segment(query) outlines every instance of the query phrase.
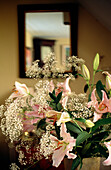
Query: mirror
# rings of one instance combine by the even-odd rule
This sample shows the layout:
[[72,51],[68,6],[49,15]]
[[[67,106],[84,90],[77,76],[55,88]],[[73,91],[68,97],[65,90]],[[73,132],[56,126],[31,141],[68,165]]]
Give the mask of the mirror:
[[[19,42],[19,70],[19,74],[21,78],[25,78],[25,72],[32,63],[32,61],[39,59],[40,61],[40,66],[42,67],[44,59],[44,58],[48,53],[53,52],[54,52],[57,58],[58,63],[60,67],[64,66],[65,68],[64,61],[67,60],[67,57],[73,55],[77,55],[77,28],[78,12],[78,8],[76,4],[46,4],[48,5],[42,4],[37,5],[33,4],[35,5],[18,5],[18,20]],[[67,69],[66,72],[68,71]]]

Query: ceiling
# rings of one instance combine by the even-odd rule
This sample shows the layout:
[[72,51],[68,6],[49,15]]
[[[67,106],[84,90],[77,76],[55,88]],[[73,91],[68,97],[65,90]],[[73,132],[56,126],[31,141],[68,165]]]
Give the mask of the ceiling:
[[[63,22],[63,14],[60,12],[56,13],[35,13],[31,14],[27,13],[27,21],[26,19],[27,28],[35,37],[36,35],[42,38],[42,37],[47,38],[55,37],[62,38],[68,38],[70,34],[70,30],[69,25],[64,25]],[[80,3],[78,4],[82,6],[92,15],[103,25],[110,31],[111,31],[111,0],[75,0],[72,2],[76,3]]]
[[111,0],[76,0],[76,2],[77,2],[82,6],[91,14],[103,25],[110,31],[111,31]]
[[64,25],[64,17],[63,12],[46,12],[40,13],[42,12],[38,12],[36,13],[26,13],[26,30],[28,30],[33,36],[37,36],[43,38],[69,38],[70,36],[70,26],[68,25]]

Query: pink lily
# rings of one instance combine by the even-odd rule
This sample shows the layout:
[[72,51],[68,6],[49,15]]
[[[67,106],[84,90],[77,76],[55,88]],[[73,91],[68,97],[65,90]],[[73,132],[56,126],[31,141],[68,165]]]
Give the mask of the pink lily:
[[91,100],[92,101],[88,102],[88,107],[92,107],[90,106],[96,107],[94,106],[98,104],[98,103],[97,99],[95,95],[95,93],[96,89],[95,88],[92,92],[91,96]]
[[66,109],[68,98],[68,96],[65,96],[62,100],[62,105],[64,108],[65,109]]
[[66,82],[57,83],[57,92],[55,93],[59,94],[62,90],[63,92],[63,96],[67,96],[68,93],[71,93],[71,88],[70,90],[69,83],[70,77],[69,77],[64,81]]
[[63,123],[71,121],[71,119],[68,113],[66,112],[59,112],[54,110],[50,110],[46,113],[46,117],[49,118],[53,119],[53,123],[54,125],[57,120],[57,126],[60,126],[61,123]]
[[[102,95],[103,93],[102,100],[99,105],[96,97],[95,94],[96,89],[94,89],[91,96],[91,100],[92,101],[88,102],[88,107],[89,107],[93,106],[95,109],[96,112],[98,112],[94,114],[94,121],[99,120],[102,116],[102,114],[107,112],[111,112],[111,98],[109,99],[108,99],[106,94],[105,91],[102,90]],[[98,117],[97,115],[98,113]]]
[[[66,96],[68,94],[66,93],[71,93],[71,88],[70,90],[69,83],[70,77],[69,77],[64,81],[66,82],[61,82],[57,83],[57,89],[55,91],[57,96],[62,90],[63,92],[63,96]],[[50,82],[50,87],[49,91],[52,92],[53,91],[55,87],[52,80]]]
[[57,126],[60,126],[61,123],[63,123],[71,121],[71,119],[68,113],[66,112],[62,112],[60,119],[57,121]]
[[55,87],[52,79],[50,82],[50,85],[49,92],[52,92],[53,91]]
[[22,84],[16,81],[15,84],[15,90],[10,97],[10,98],[23,97],[27,97],[25,96],[29,95],[29,90],[25,84]]
[[27,111],[23,114],[25,114],[25,118],[23,120],[23,129],[25,133],[25,131],[29,132],[35,129],[35,126],[32,124],[37,123],[37,121],[43,118],[45,118],[45,113],[42,113],[38,114],[39,105],[35,105],[33,106],[32,107],[34,111]]
[[76,139],[75,139],[69,135],[71,134],[69,133],[68,132],[67,134],[66,129],[67,131],[66,126],[64,122],[63,124],[61,124],[60,132],[60,136],[64,139],[63,140],[59,140],[54,136],[50,135],[51,140],[55,142],[55,144],[57,147],[54,151],[53,155],[52,156],[53,162],[53,166],[58,167],[63,159],[64,159],[64,156],[67,155],[69,159],[74,159],[78,156],[75,154],[69,152],[72,151],[73,148],[76,144]]
[[98,113],[94,112],[94,115],[93,122],[95,122],[102,118],[103,113],[102,115],[102,113]]
[[109,156],[108,157],[103,163],[103,165],[107,166],[111,165],[111,141],[107,142],[104,142],[104,143],[106,146],[109,152]]
[[98,113],[102,113],[111,112],[111,98],[109,99],[108,99],[106,94],[105,91],[102,90],[102,94],[103,94],[102,100],[99,105],[95,105],[95,109]]

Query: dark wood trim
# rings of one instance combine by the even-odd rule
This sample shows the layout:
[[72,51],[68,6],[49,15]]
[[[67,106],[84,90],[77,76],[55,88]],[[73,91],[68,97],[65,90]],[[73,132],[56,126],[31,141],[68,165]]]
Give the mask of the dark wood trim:
[[78,29],[78,5],[73,3],[66,3],[62,4],[33,4],[19,5],[17,6],[18,16],[18,30],[19,48],[19,76],[20,78],[24,78],[26,77],[25,72],[25,50],[24,52],[25,46],[25,13],[28,12],[46,12],[48,11],[53,12],[57,12],[57,11],[61,12],[63,11],[70,12],[71,22],[71,55],[77,55],[77,49]]

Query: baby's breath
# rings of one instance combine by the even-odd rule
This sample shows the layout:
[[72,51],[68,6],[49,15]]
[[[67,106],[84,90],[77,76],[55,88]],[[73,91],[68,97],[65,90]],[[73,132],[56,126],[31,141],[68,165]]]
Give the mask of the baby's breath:
[[68,100],[67,105],[68,110],[72,111],[72,115],[76,118],[88,118],[92,116],[93,114],[93,112],[92,111],[88,109],[86,99],[87,101],[86,94],[81,94],[83,93],[76,95],[78,94],[73,93],[72,92],[69,96]]

